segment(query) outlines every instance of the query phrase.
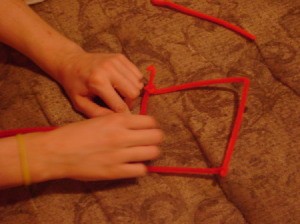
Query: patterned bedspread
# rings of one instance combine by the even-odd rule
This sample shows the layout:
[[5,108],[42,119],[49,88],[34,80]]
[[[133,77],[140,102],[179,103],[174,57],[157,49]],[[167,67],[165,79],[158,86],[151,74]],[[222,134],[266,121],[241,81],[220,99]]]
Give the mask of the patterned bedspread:
[[[134,62],[148,79],[146,67],[152,64],[157,68],[156,86],[163,87],[201,80],[240,76],[249,78],[251,82],[246,111],[227,177],[207,176],[150,174],[146,177],[132,180],[104,181],[90,183],[67,180],[52,181],[35,185],[27,189],[23,187],[0,191],[0,224],[20,223],[25,224],[75,223],[140,224],[212,224],[216,223],[291,224],[300,224],[300,53],[300,1],[292,0],[211,0],[175,1],[180,4],[223,19],[246,29],[257,36],[257,40],[252,42],[220,26],[167,9],[153,6],[148,0],[48,0],[33,7],[50,24],[89,51],[110,52],[121,52]],[[166,133],[166,139],[162,146],[163,155],[153,165],[196,167],[219,167],[228,140],[242,87],[234,84],[223,84],[207,88],[201,88],[151,97],[148,112],[158,120]],[[61,125],[85,119],[74,111],[60,87],[51,80],[28,59],[6,46],[0,46],[0,129],[56,125]],[[140,110],[136,106],[134,114]]]

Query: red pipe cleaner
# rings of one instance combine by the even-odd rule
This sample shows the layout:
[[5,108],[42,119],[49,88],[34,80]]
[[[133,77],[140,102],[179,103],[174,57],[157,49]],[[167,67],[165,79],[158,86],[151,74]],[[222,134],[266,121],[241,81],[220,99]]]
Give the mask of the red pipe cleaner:
[[148,84],[144,87],[145,91],[142,99],[141,106],[140,114],[147,114],[147,107],[150,96],[151,95],[165,94],[182,90],[190,89],[212,85],[216,84],[233,83],[243,83],[243,88],[240,102],[236,117],[232,131],[227,147],[221,167],[213,168],[198,168],[176,167],[149,166],[148,169],[149,172],[165,173],[190,174],[218,174],[222,176],[226,176],[228,172],[229,163],[233,153],[234,147],[238,137],[238,133],[242,123],[243,115],[246,104],[247,96],[250,84],[249,78],[241,77],[224,78],[220,79],[199,81],[187,83],[175,86],[167,87],[159,89],[156,88],[153,82],[156,74],[156,70],[154,66],[150,66],[146,69],[150,72],[150,78]]
[[56,127],[35,127],[33,128],[26,128],[18,129],[4,130],[0,130],[0,138],[9,137],[14,136],[18,134],[23,134],[37,132],[45,132],[50,131],[56,129]]
[[209,21],[222,26],[239,34],[251,40],[255,40],[256,36],[239,27],[228,22],[212,16],[204,14],[178,4],[174,3],[170,0],[151,0],[151,3],[156,6],[160,6],[170,8],[185,14]]

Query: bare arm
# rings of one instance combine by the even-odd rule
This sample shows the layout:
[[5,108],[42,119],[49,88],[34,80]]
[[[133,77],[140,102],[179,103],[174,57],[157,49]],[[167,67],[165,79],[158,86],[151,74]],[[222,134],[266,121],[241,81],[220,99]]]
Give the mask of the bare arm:
[[[146,174],[146,168],[142,161],[151,160],[157,158],[159,154],[159,150],[157,146],[163,139],[163,134],[154,119],[147,116],[115,113],[110,115],[86,120],[68,125],[46,133],[39,133],[27,134],[23,136],[26,148],[27,159],[31,178],[33,183],[54,179],[68,178],[80,180],[101,180],[138,177]],[[0,139],[0,188],[22,185],[24,182],[22,175],[18,150],[18,145],[15,137]]]
[[[26,154],[28,155],[28,159],[30,171],[30,174],[32,178],[32,183],[40,182],[52,179],[58,179],[64,177],[56,174],[55,167],[48,165],[51,160],[47,161],[46,158],[48,156],[41,153],[47,144],[47,134],[35,133],[37,134],[31,134],[25,135],[26,139]],[[15,186],[22,185],[24,182],[21,170],[20,159],[18,149],[18,145],[15,137],[6,138],[0,139],[0,189],[3,188]],[[58,169],[57,171],[62,174],[62,169]]]
[[[162,134],[154,120],[147,116],[141,116],[122,113],[112,113],[130,111],[118,93],[126,99],[133,100],[138,96],[143,85],[141,81],[142,75],[134,65],[121,54],[93,54],[86,52],[80,47],[60,34],[48,25],[27,6],[20,0],[1,0],[0,15],[0,41],[16,49],[29,57],[63,86],[76,109],[90,117],[105,116],[69,125],[47,133],[28,134],[24,136],[28,158],[29,168],[33,183],[52,179],[69,178],[84,180],[96,180],[135,177],[145,175],[146,168],[142,161],[154,159],[158,156],[159,152],[157,145],[162,141]],[[21,185],[23,181],[16,139],[13,137],[0,140],[0,188]],[[102,108],[91,101],[94,96],[101,97],[111,108]]]
[[59,81],[58,72],[63,63],[63,62],[68,55],[83,51],[80,47],[68,39],[61,35],[55,30],[52,28],[36,14],[21,0],[2,0],[0,10],[0,41],[16,49],[30,58],[38,65],[55,79]]
[[[0,10],[0,41],[18,50],[33,60],[38,65],[58,82],[62,85],[73,104],[74,108],[83,113],[89,117],[94,117],[104,115],[113,112],[129,112],[129,108],[119,94],[122,95],[126,102],[131,102],[138,97],[143,86],[141,80],[143,76],[139,70],[124,56],[120,54],[104,54],[100,53],[94,54],[86,52],[79,46],[67,38],[60,34],[46,23],[21,0],[2,0]],[[110,110],[97,105],[91,100],[96,96],[101,98],[110,108]]]

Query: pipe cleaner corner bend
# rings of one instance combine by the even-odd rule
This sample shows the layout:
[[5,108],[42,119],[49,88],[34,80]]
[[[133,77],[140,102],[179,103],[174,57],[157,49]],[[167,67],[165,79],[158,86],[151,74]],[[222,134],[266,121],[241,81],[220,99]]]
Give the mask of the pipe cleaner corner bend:
[[[235,77],[210,80],[197,81],[169,87],[157,89],[154,83],[154,79],[156,74],[156,70],[154,66],[149,66],[147,69],[150,73],[149,83],[144,87],[145,91],[142,100],[140,114],[147,114],[147,108],[149,99],[151,95],[165,94],[178,91],[218,84],[231,83],[243,83],[243,88],[239,106],[230,137],[223,159],[221,167],[209,168],[201,168],[179,167],[153,166],[148,166],[148,172],[181,174],[216,174],[222,176],[226,176],[228,172],[230,160],[231,160],[235,144],[237,140],[239,130],[241,126],[250,83],[249,79],[242,77]],[[178,4],[174,3],[170,0],[151,0],[151,3],[156,6],[166,7],[188,15],[209,21],[224,27],[237,33],[251,40],[257,39],[254,35],[239,27],[221,19],[201,13]],[[36,132],[44,132],[56,129],[58,127],[38,127],[34,128],[29,128],[9,130],[0,131],[0,138],[12,136],[19,134],[22,134]]]

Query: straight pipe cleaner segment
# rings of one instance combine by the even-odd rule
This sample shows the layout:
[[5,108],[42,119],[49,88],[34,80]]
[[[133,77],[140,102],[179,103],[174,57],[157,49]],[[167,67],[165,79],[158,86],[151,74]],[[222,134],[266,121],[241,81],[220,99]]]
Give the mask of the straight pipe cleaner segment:
[[256,39],[256,36],[241,28],[228,22],[218,18],[199,12],[186,7],[175,3],[170,0],[151,0],[151,3],[156,6],[165,7],[175,10],[184,14],[192,16],[209,21],[224,27],[237,33],[253,41]]

